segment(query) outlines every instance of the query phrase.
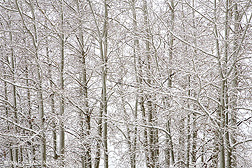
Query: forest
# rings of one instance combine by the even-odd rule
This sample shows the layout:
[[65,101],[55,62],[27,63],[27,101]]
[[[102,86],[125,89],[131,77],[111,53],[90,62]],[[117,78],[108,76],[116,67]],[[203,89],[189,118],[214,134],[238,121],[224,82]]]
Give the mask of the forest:
[[7,168],[177,168],[252,168],[252,162],[252,0],[0,0],[0,167]]

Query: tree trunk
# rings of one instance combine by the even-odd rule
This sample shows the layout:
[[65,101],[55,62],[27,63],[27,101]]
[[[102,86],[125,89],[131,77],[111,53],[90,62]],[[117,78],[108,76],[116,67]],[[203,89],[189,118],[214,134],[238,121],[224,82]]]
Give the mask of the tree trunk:
[[103,116],[103,134],[104,152],[104,168],[108,168],[108,143],[107,122],[108,113],[107,112],[107,70],[107,63],[108,45],[108,7],[107,0],[104,0],[104,21],[102,35],[102,39],[100,36],[100,49],[101,59],[103,64],[102,69],[102,90]]
[[[196,168],[197,154],[197,128],[196,115],[197,114],[193,113],[192,118],[193,121],[192,126],[192,165]],[[193,8],[192,12],[193,18],[193,40],[194,46],[197,47],[197,35],[196,24],[195,11]],[[193,52],[193,59],[196,59],[197,57],[197,52],[196,48],[195,48]],[[195,8],[195,0],[192,0],[192,7]],[[194,108],[193,106],[192,108]]]
[[[152,61],[150,44],[151,40],[151,37],[149,27],[148,15],[147,2],[146,0],[143,1],[144,22],[145,28],[145,32],[146,36],[144,42],[145,40],[145,47],[147,63],[147,70],[146,68],[147,74],[147,84],[151,86],[152,84],[153,86],[152,79],[152,75],[151,77],[152,72],[151,63]],[[149,162],[148,167],[152,168],[156,168],[158,165],[159,152],[158,141],[158,133],[156,132],[157,130],[153,128],[148,128],[148,134],[149,144],[148,142],[149,147],[149,151],[147,155],[149,156]],[[155,125],[155,121],[156,113],[152,100],[153,98],[154,100],[154,96],[150,94],[147,94],[147,106],[148,114],[147,112],[148,118],[148,124],[153,126]]]
[[[14,122],[18,124],[18,119],[17,102],[17,92],[16,87],[17,86],[13,85],[12,86],[13,106],[12,104],[14,111]],[[12,75],[11,73],[13,83],[15,83],[15,68],[16,70],[15,65],[16,59],[14,53],[13,47],[11,46],[10,51],[11,49],[11,58],[10,56],[11,62],[10,61],[11,65],[11,69]],[[14,147],[16,148],[12,150],[13,152],[13,159],[15,160],[13,160],[17,165],[19,161],[18,162],[19,155],[18,157],[19,152],[18,147]],[[9,37],[11,45],[12,45],[13,45],[13,39],[12,32],[9,32]],[[14,132],[17,133],[18,131],[17,127],[15,125],[14,127]],[[9,22],[8,24],[9,28],[11,26],[11,22]]]
[[[101,141],[102,135],[102,125],[103,109],[103,104],[101,101],[100,106],[100,107],[98,119],[98,133],[99,139],[97,139],[96,146],[95,159],[94,164],[94,168],[99,168],[100,161],[101,157],[101,147],[102,139]],[[102,91],[101,93],[101,97],[103,95]]]
[[[28,109],[28,120],[29,118],[28,123],[29,127],[32,131],[33,127],[33,120],[31,110],[32,106],[31,108],[31,92],[29,88],[27,90],[27,101],[28,105],[27,103]],[[30,143],[30,144],[31,160],[29,161],[33,164],[34,164],[35,160],[35,153],[34,140],[32,139]],[[29,74],[28,63],[26,60],[25,71],[25,75],[27,80],[26,81],[26,86],[30,87],[28,86],[30,86],[29,82],[28,78],[29,80]],[[35,166],[31,166],[33,167]],[[31,135],[32,137],[32,134]]]
[[[33,41],[33,45],[35,52],[34,51],[36,63],[37,78],[38,80],[37,92],[38,100],[38,106],[40,123],[40,127],[41,131],[40,136],[41,140],[40,144],[41,160],[41,165],[42,167],[46,167],[46,141],[44,123],[45,125],[44,108],[42,85],[41,69],[39,63],[38,43],[38,38],[36,21],[34,9],[34,5],[33,7],[34,2],[30,2],[29,5],[32,15],[33,25],[33,29],[34,33],[35,34],[29,33],[30,34]],[[16,4],[24,24],[24,20],[21,12],[18,6],[17,0],[16,0]],[[26,27],[27,31],[29,29],[24,25]]]
[[[173,142],[171,134],[171,116],[167,116],[170,117],[167,119],[166,128],[169,133],[169,135],[167,135],[167,149],[170,150],[166,152],[167,157],[166,158],[167,164],[168,167],[173,166],[175,162],[175,158],[173,146]],[[171,88],[172,86],[172,78],[171,80],[172,74],[172,64],[174,45],[174,37],[171,32],[170,34],[169,32],[169,51],[168,66],[169,64],[168,73],[168,88]],[[170,18],[170,29],[172,33],[174,31],[175,13],[175,9],[174,0],[170,0],[170,11],[171,9]],[[170,103],[167,103],[168,108],[170,108]],[[166,100],[168,102],[172,100]]]
[[[191,151],[190,153],[191,145],[191,130],[190,132],[191,128],[191,116],[189,113],[187,116],[187,134],[186,139],[187,143],[185,144],[187,144],[186,149],[187,147],[186,152],[186,168],[189,168],[190,166],[190,155]],[[188,87],[191,88],[191,77],[192,76],[188,75]],[[188,91],[188,95],[190,98],[191,94],[191,89],[189,89]],[[187,103],[188,109],[192,108],[190,106],[190,102]]]
[[[52,123],[52,134],[53,150],[53,157],[56,161],[58,159],[57,148],[57,135],[55,119],[56,118],[53,118]],[[50,87],[52,90],[53,86],[53,82],[54,84],[52,77],[52,63],[51,59],[52,59],[49,54],[49,47],[48,38],[46,41],[46,52],[48,67],[48,71]],[[55,104],[55,94],[53,90],[50,95],[50,102],[51,112],[53,116],[54,117],[56,117]],[[47,25],[47,23],[44,24]]]
[[65,44],[64,29],[64,14],[63,3],[65,3],[61,0],[60,3],[60,22],[61,26],[60,39],[60,73],[59,78],[61,94],[60,95],[60,100],[59,123],[59,150],[61,162],[61,166],[65,167],[64,166],[65,164],[64,160],[65,158],[65,140],[64,121],[64,110],[65,106],[64,99],[64,66],[65,58],[64,48]]
[[80,128],[81,132],[80,134],[81,139],[84,143],[83,150],[81,158],[82,162],[82,168],[90,168],[92,167],[91,156],[91,142],[89,141],[90,137],[91,129],[91,116],[88,103],[88,84],[87,77],[86,58],[87,54],[84,49],[85,48],[82,25],[83,25],[82,17],[83,17],[81,13],[82,13],[80,6],[80,1],[76,1],[77,9],[78,13],[79,31],[77,38],[77,39],[79,46],[79,50],[81,61],[81,68],[82,66],[81,73],[82,73],[81,78],[81,87],[80,85],[81,93],[82,98],[83,96],[84,112],[80,110]]
[[[239,75],[237,67],[238,66],[236,62],[238,58],[238,53],[237,51],[239,47],[238,41],[240,30],[239,32],[240,22],[239,15],[238,6],[237,2],[235,2],[234,7],[234,12],[233,10],[234,16],[234,47],[233,49],[234,55],[233,57],[234,67],[232,79],[233,79],[232,84],[233,93],[231,96],[231,110],[232,108],[230,119],[231,117],[231,121],[230,122],[232,130],[231,131],[231,137],[230,137],[232,144],[235,144],[237,141],[236,137],[236,133],[237,125],[236,127],[237,119],[237,111],[235,108],[237,107],[238,93],[237,89],[238,85],[238,75]],[[236,151],[236,147],[233,148],[229,150],[231,150],[231,168],[236,168],[237,166]]]
[[[137,35],[137,22],[135,6],[136,0],[133,0],[129,3],[131,3],[132,17],[134,36],[133,56],[134,58],[134,67],[136,79],[136,81],[138,85],[138,92],[141,92],[141,90],[139,90],[140,80],[141,80],[138,73],[138,66],[139,62],[137,62],[137,57],[139,57],[137,53],[138,50],[139,52],[139,41]],[[131,158],[131,168],[136,168],[136,154],[137,136],[137,126],[135,126],[134,133],[133,143]],[[138,116],[138,112],[139,96],[140,95],[136,94],[135,110],[134,117],[135,121],[137,121]]]
[[[223,113],[222,106],[220,105],[218,105],[217,115],[218,125],[219,128],[215,130],[214,144],[214,148],[212,156],[212,165],[210,166],[217,167],[218,165],[218,161],[219,163],[220,168],[224,168],[225,167],[224,144],[222,135],[223,135]],[[221,70],[221,61],[219,37],[219,33],[217,27],[217,0],[214,0],[214,18],[215,22],[214,27],[214,31],[216,42],[216,49],[219,69],[219,73],[222,79],[223,77],[223,73]],[[222,92],[223,91],[220,91],[220,95],[223,95]],[[222,99],[220,96],[219,100],[221,101]],[[218,156],[219,153],[219,158]]]
[[[8,86],[7,82],[4,81],[4,92],[5,108],[5,116],[8,118],[10,115],[9,109],[8,105],[9,106],[7,102],[9,101],[8,96]],[[8,146],[9,150],[8,148],[9,152],[9,156],[11,163],[11,168],[14,168],[13,161],[14,163],[14,159],[12,146],[12,142],[9,142]],[[5,66],[4,69],[4,74],[6,74],[2,76],[4,77],[2,78],[7,79],[7,66]],[[10,125],[8,121],[6,121],[7,129],[8,132],[12,131],[11,130]],[[8,65],[10,65],[9,59],[7,54],[6,56],[6,60],[5,60]]]

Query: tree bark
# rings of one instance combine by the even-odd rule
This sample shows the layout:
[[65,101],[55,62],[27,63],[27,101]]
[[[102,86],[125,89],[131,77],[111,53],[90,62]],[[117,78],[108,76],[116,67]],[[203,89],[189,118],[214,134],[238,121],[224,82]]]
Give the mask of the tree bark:
[[59,38],[60,42],[60,76],[59,74],[60,89],[61,93],[60,94],[60,100],[59,123],[59,150],[61,163],[60,163],[64,168],[65,164],[65,160],[64,162],[65,156],[65,139],[64,120],[64,112],[65,108],[64,89],[64,73],[65,51],[65,46],[64,27],[64,17],[63,0],[61,0],[60,3],[60,30]]
[[[173,166],[175,162],[175,158],[173,146],[173,142],[171,134],[171,116],[167,116],[170,117],[167,119],[166,128],[169,133],[169,135],[167,135],[167,149],[168,149],[166,153],[167,157],[166,158],[167,165],[168,167]],[[171,88],[172,86],[172,78],[171,80],[172,74],[172,63],[174,48],[174,37],[172,33],[169,33],[169,48],[168,67],[169,65],[168,72],[168,88]],[[174,25],[175,19],[175,9],[174,0],[170,0],[170,21],[170,28],[171,32],[175,32],[174,31],[175,23]],[[170,108],[170,103],[167,103],[168,108]],[[171,100],[166,100],[167,102]]]
[[107,0],[104,0],[104,22],[103,26],[102,37],[100,37],[100,48],[101,60],[103,64],[102,69],[102,91],[103,117],[103,134],[104,152],[104,168],[108,168],[109,164],[108,166],[109,159],[108,161],[108,128],[107,116],[108,118],[107,105],[107,66],[108,42],[108,5]]
[[82,11],[81,6],[81,2],[77,0],[76,3],[78,15],[79,28],[77,38],[79,49],[80,56],[81,62],[81,85],[80,87],[81,91],[81,95],[83,98],[84,110],[80,112],[80,131],[81,129],[80,138],[83,143],[84,143],[83,150],[81,158],[82,164],[82,168],[90,168],[92,167],[91,148],[90,141],[91,125],[91,114],[89,109],[88,100],[88,84],[87,77],[86,58],[87,54],[85,50],[84,38],[83,31]]
[[[193,121],[192,126],[192,163],[193,167],[197,168],[196,167],[197,157],[197,124],[196,120],[197,118],[195,113],[193,113],[192,118]],[[192,20],[193,28],[193,40],[194,46],[198,47],[197,46],[197,35],[196,24],[195,9],[194,11],[195,5],[195,0],[192,0],[192,4],[193,10],[192,9],[193,21]],[[193,54],[193,59],[196,59],[197,57],[197,51],[198,50],[194,49]],[[193,106],[192,108],[194,108]]]
[[[18,124],[18,119],[17,102],[17,90],[15,85],[12,85],[12,86],[13,106],[12,104],[14,111],[14,122]],[[11,49],[10,57],[11,63],[10,61],[11,65],[11,70],[12,74],[11,74],[13,82],[14,84],[15,82],[15,73],[16,69],[15,64],[16,64],[16,60],[13,47],[11,46],[10,51]],[[17,165],[19,161],[19,152],[18,147],[14,147],[16,148],[12,150],[13,152],[13,159],[15,160],[13,160]],[[9,37],[11,45],[14,45],[13,44],[13,37],[12,32],[9,32]],[[15,125],[14,127],[14,132],[17,133],[18,131],[17,127]],[[10,23],[9,21],[8,26],[11,27],[11,22]]]
[[[52,63],[51,59],[49,52],[49,46],[48,37],[46,40],[46,54],[48,66],[48,71],[50,87],[52,90],[50,96],[50,102],[51,112],[54,118],[53,117],[52,124],[52,135],[53,151],[53,157],[56,161],[58,159],[57,148],[57,133],[55,119],[56,115],[55,106],[55,92],[53,90],[53,86],[54,84],[52,76]],[[45,25],[47,25],[47,22],[45,22]]]
[[[237,120],[237,111],[235,108],[237,107],[238,95],[237,86],[238,88],[238,75],[239,75],[237,62],[238,56],[238,51],[237,51],[239,47],[238,40],[240,32],[239,30],[240,24],[240,20],[239,16],[238,5],[236,1],[234,4],[234,11],[233,9],[234,17],[234,39],[233,43],[234,49],[233,47],[234,57],[233,55],[234,68],[232,78],[232,86],[233,94],[231,94],[231,110],[232,108],[230,119],[231,117],[231,129],[232,127],[230,139],[232,144],[236,144],[237,143],[236,134],[237,124],[236,126]],[[236,148],[236,146],[229,150],[231,150],[231,168],[235,168],[237,167]]]

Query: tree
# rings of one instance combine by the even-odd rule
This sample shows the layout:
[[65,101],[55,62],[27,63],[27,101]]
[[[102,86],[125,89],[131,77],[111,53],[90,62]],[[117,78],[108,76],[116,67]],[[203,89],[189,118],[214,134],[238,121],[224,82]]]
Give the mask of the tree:
[[0,160],[4,161],[3,167],[102,167],[147,167],[151,168],[164,167],[183,167],[190,168],[211,167],[226,168],[251,167],[250,159],[251,151],[251,112],[251,37],[252,1],[238,0],[209,1],[205,0],[168,0],[130,0],[124,1],[92,0],[47,1],[35,0],[0,0],[0,122],[2,126],[0,130]]

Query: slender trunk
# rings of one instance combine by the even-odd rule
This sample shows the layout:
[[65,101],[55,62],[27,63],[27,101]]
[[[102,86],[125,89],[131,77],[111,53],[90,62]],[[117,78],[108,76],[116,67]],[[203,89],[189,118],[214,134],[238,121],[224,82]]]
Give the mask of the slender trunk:
[[[186,145],[184,145],[185,150],[181,152],[185,152],[184,157],[185,164],[184,164],[186,168],[189,168],[190,164],[190,158],[191,140],[191,126],[190,122],[191,118],[191,114],[189,112],[186,117],[186,120],[184,120],[184,126],[185,132],[184,130],[184,135],[182,133],[182,136],[186,135],[184,138],[184,141]],[[191,95],[191,77],[190,73],[187,77],[188,88],[189,88],[188,92],[186,93],[189,98]],[[182,8],[183,14],[182,12],[183,19],[185,19],[187,14],[184,9],[184,5],[182,3]],[[186,34],[186,30],[186,26],[184,22],[182,22],[183,32],[185,34]],[[188,49],[186,45],[185,48],[184,52],[187,56],[188,54]],[[190,108],[190,102],[187,102],[187,106],[189,110]],[[185,36],[184,34],[184,39],[187,39],[186,35]],[[179,166],[183,167],[182,165]],[[190,67],[190,62],[189,65]]]
[[[142,114],[143,122],[144,126],[146,123],[146,119],[145,104],[142,86],[143,82],[142,75],[143,77],[142,66],[142,60],[140,55],[136,53],[139,51],[139,40],[137,37],[137,22],[136,11],[135,6],[136,0],[132,0],[132,10],[133,20],[134,38],[134,60],[135,64],[136,78],[138,85],[139,90],[138,91],[139,98],[138,97],[136,98],[140,100],[136,100],[137,103],[135,108],[136,108],[135,116],[137,120],[137,104],[139,103],[141,114]],[[148,152],[148,148],[147,143],[148,141],[147,128],[143,128],[144,130],[144,136],[143,145],[146,152],[147,154]],[[149,165],[149,157],[150,156],[146,155],[147,165]],[[135,127],[135,141],[136,143],[136,139],[137,127]],[[134,160],[134,165],[132,166],[136,166],[136,162]]]
[[[196,115],[197,114],[193,113],[192,120],[193,120],[192,131],[192,165],[196,168],[197,154],[197,128]],[[197,46],[197,33],[195,19],[196,19],[195,16],[195,10],[192,10],[193,20],[193,40],[194,46],[198,47]],[[194,49],[193,54],[194,60],[197,56],[197,53],[196,49]],[[192,5],[194,9],[195,7],[195,0],[192,0]]]
[[103,116],[103,134],[104,152],[104,168],[108,168],[108,143],[107,122],[107,83],[107,63],[108,45],[108,7],[107,0],[104,0],[104,23],[103,27],[102,38],[100,38],[100,49],[101,59],[103,64],[102,69],[102,90]]
[[[137,51],[139,51],[139,41],[137,37],[137,22],[135,6],[136,0],[132,0],[131,4],[131,8],[133,17],[132,22],[133,22],[134,40],[133,54],[134,56],[134,69],[135,71],[137,84],[140,85],[140,80],[141,80],[138,73],[138,64],[137,60],[138,54],[137,56]],[[131,160],[131,168],[136,168],[136,153],[137,135],[137,126],[135,126],[134,133],[133,145],[132,149]],[[138,115],[138,110],[139,96],[138,94],[136,95],[135,110],[134,116],[135,121],[137,121]],[[142,91],[137,91],[140,92]]]
[[186,119],[182,118],[180,119],[179,120],[179,144],[178,159],[178,163],[179,161],[178,165],[179,167],[183,167],[184,165],[185,151],[186,153],[185,148],[185,120]]
[[186,157],[186,168],[189,168],[190,164],[190,153],[191,143],[190,138],[191,140],[191,136],[190,133],[191,135],[190,128],[191,130],[190,123],[190,117],[191,119],[190,114],[188,114],[187,117],[187,138],[186,136],[187,140],[186,138],[187,143],[185,144],[187,144]]
[[[99,168],[100,161],[101,157],[101,146],[102,140],[100,139],[98,139],[96,143],[96,150],[95,155],[94,168]],[[102,138],[102,123],[103,109],[103,105],[101,101],[100,106],[100,111],[98,119],[98,134],[99,138]],[[100,94],[103,95],[103,93]]]
[[[166,152],[167,157],[166,158],[168,166],[168,167],[173,166],[175,162],[175,158],[173,146],[173,143],[171,135],[171,128],[170,130],[171,124],[171,119],[170,117],[167,119],[166,128],[169,133],[168,138],[167,136],[167,140],[168,150],[170,150]],[[170,32],[169,34],[169,51],[168,66],[169,64],[168,73],[168,88],[171,88],[172,86],[172,78],[171,80],[172,74],[172,64],[174,45],[174,38],[172,34]],[[171,11],[170,16],[170,29],[173,33],[174,29],[175,15],[175,9],[174,0],[171,0],[170,3],[170,13]],[[167,103],[168,108],[170,107],[170,103]],[[167,100],[165,101],[169,101],[171,100]]]
[[90,142],[86,139],[90,139],[91,119],[91,115],[89,110],[88,101],[88,86],[87,75],[86,62],[86,58],[87,54],[84,49],[85,48],[84,43],[83,31],[82,26],[82,19],[81,10],[80,6],[79,1],[76,1],[77,9],[79,14],[78,18],[79,24],[79,33],[77,37],[77,40],[79,44],[79,51],[81,55],[80,57],[81,59],[81,63],[82,69],[81,73],[82,73],[81,77],[81,81],[82,85],[80,86],[84,104],[84,115],[82,111],[80,111],[80,120],[81,126],[80,124],[81,130],[81,134],[80,132],[81,137],[81,141],[84,141],[84,148],[83,146],[84,153],[81,157],[82,164],[82,168],[90,168],[92,167],[91,158],[91,149]]
[[[222,112],[225,118],[223,118],[223,124],[225,129],[223,133],[224,133],[225,140],[224,141],[223,148],[227,148],[222,150],[225,150],[220,152],[224,152],[224,154],[221,154],[224,156],[223,160],[221,160],[219,161],[224,163],[219,165],[221,166],[219,167],[223,166],[223,168],[232,166],[231,165],[231,152],[229,134],[229,127],[228,129],[229,121],[228,102],[228,82],[227,80],[228,76],[227,72],[228,66],[228,61],[229,47],[228,42],[229,44],[229,10],[230,12],[229,6],[230,8],[229,0],[226,0],[226,4],[225,19],[225,33],[224,52],[224,68],[223,66],[224,73],[224,77],[222,80],[222,96],[221,98]],[[226,150],[226,155],[225,153]]]
[[[16,91],[17,93],[16,86],[14,85],[12,85],[13,102],[14,116],[14,122],[17,123],[18,123],[18,119],[17,104],[17,95]],[[16,72],[15,63],[16,59],[14,54],[14,50],[12,46],[11,46],[10,51],[11,49],[11,60],[10,64],[11,62],[11,66],[12,78],[14,84],[15,82],[15,70]],[[15,147],[15,149],[13,149],[13,156],[14,162],[18,163],[18,151],[19,153],[18,147]],[[12,32],[9,32],[9,37],[11,45],[13,43],[13,37]],[[15,133],[19,132],[18,131],[17,127],[15,125],[14,128]],[[11,26],[11,22],[9,22],[8,24],[9,28]]]
[[[212,167],[217,167],[218,165],[219,158],[218,157],[220,150],[220,144],[219,146],[221,136],[220,135],[221,130],[220,131],[217,127],[217,129],[215,129],[214,138],[214,144],[213,142],[214,147],[212,155],[210,159],[211,161],[212,159],[211,166]],[[216,45],[218,56],[219,58],[219,44],[218,37],[217,26],[215,23],[215,31]],[[220,120],[221,116],[219,107],[218,106],[217,115],[217,119],[219,122],[218,121],[218,126],[221,128],[220,124]],[[216,0],[215,1],[215,6],[216,4]]]
[[[8,119],[9,115],[9,109],[8,105],[9,106],[7,102],[8,102],[8,87],[7,82],[4,81],[4,98],[6,102],[5,105],[5,115]],[[13,161],[14,163],[13,151],[12,147],[12,143],[11,141],[8,145],[9,151],[9,155],[11,163],[11,168],[14,168]],[[7,129],[8,132],[12,131],[11,130],[10,126],[8,121],[6,121]],[[6,75],[3,76],[5,80],[7,78],[7,70],[6,68],[8,67],[4,67],[4,74],[6,74]],[[8,57],[7,55],[6,57],[6,63],[9,64],[10,64]]]
[[[191,123],[190,125],[191,121],[191,116],[189,113],[187,116],[187,134],[186,138],[187,144],[186,148],[187,146],[186,155],[186,168],[189,168],[190,166],[190,155],[191,151],[190,153],[191,145]],[[187,95],[188,93],[189,98],[191,95],[191,77],[192,76],[188,75],[188,85],[189,89]],[[188,101],[188,109],[192,108],[190,107],[190,103]]]
[[170,161],[170,166],[172,167],[173,166],[175,162],[175,157],[174,152],[173,148],[174,150],[173,144],[173,140],[172,139],[170,127],[172,126],[170,126],[171,124],[170,125],[171,122],[169,118],[166,124],[166,128],[169,133],[168,137],[168,141],[169,147],[170,158],[168,158]]
[[[17,99],[16,86],[14,85],[12,86],[13,96],[13,101],[14,115],[14,119],[15,123],[18,123],[17,108]],[[14,74],[15,76],[14,72],[15,74],[15,68],[14,64],[15,64],[14,62],[15,58],[14,59],[13,49],[10,50],[12,50],[12,54],[11,54],[12,56],[11,61],[13,76],[13,83],[15,83],[15,79]],[[15,154],[14,157],[16,163],[18,163],[18,157],[19,159],[18,155],[19,151],[17,146],[14,153]],[[15,127],[15,131],[17,134],[18,130],[17,127]]]
[[[27,103],[28,109],[28,116],[29,122],[28,120],[29,128],[32,129],[33,129],[33,120],[31,110],[31,93],[30,89],[27,89],[27,101],[28,105]],[[30,143],[30,144],[31,160],[29,161],[33,164],[34,164],[35,160],[35,153],[34,140],[32,139]],[[28,86],[28,88],[30,84],[29,83],[29,73],[28,64],[26,60],[25,71],[25,75],[27,80],[26,81],[26,86]],[[33,167],[35,166],[31,166]],[[31,135],[32,137],[32,134]]]
[[[41,135],[41,165],[42,167],[46,167],[46,140],[44,124],[45,123],[44,112],[44,108],[42,92],[42,80],[41,76],[40,67],[37,62],[37,73],[39,82],[38,83],[38,98],[39,104],[38,102],[39,108],[39,112]],[[38,54],[37,57],[38,59]]]
[[[144,133],[143,145],[145,150],[146,162],[147,167],[149,168],[150,163],[148,162],[150,162],[149,153],[148,139],[148,135],[147,128],[144,128],[144,132],[143,135]],[[144,98],[142,95],[140,98],[140,102],[139,102],[142,115],[143,120],[143,124],[146,125],[147,125],[146,116],[146,111],[144,103],[145,103]]]
[[[149,27],[148,15],[147,2],[148,1],[144,0],[143,3],[144,21],[146,37],[145,38],[145,46],[147,62],[147,81],[148,85],[152,85],[151,73],[152,71],[151,64],[152,60],[151,55],[151,50],[150,45],[151,37]],[[149,142],[149,153],[147,154],[149,157],[149,162],[148,167],[154,168],[157,167],[158,161],[159,148],[158,147],[158,134],[154,128],[149,128],[148,132],[149,134],[149,138],[148,136]],[[155,125],[155,119],[156,113],[152,102],[153,96],[149,94],[148,96],[147,94],[147,99],[148,119],[148,124],[153,125]]]
[[[125,138],[127,139],[128,148],[129,150],[130,162],[131,168],[135,168],[135,151],[133,151],[134,149],[133,144],[134,146],[134,137],[135,139],[134,134],[132,138],[131,134],[131,130],[129,125],[127,124],[126,126],[127,134]],[[126,123],[129,121],[130,117],[127,112],[125,106],[125,100],[122,92],[120,92],[120,97],[122,102],[122,106],[125,120]],[[123,88],[122,86],[120,90],[123,90]],[[122,82],[122,79],[121,80]]]
[[100,103],[100,113],[98,119],[98,134],[101,139],[98,139],[96,145],[95,157],[94,162],[94,166],[95,168],[99,168],[101,156],[101,144],[105,145],[104,146],[104,168],[108,168],[108,152],[107,131],[107,93],[106,89],[107,75],[107,52],[108,44],[107,40],[108,36],[108,27],[107,29],[108,21],[108,7],[107,0],[104,0],[104,20],[102,33],[100,30],[97,21],[95,17],[95,14],[90,0],[88,0],[88,4],[90,8],[92,14],[95,21],[95,25],[98,33],[98,38],[100,54],[101,61],[103,64],[101,68],[102,74],[101,73],[102,82],[101,99],[102,99]]
[[[238,73],[237,64],[234,65],[233,75],[232,80],[233,78],[232,84],[233,94],[231,98],[232,98],[232,102],[231,107],[232,110],[230,118],[231,118],[231,126],[233,130],[232,129],[231,140],[232,144],[234,144],[237,142],[236,137],[236,132],[237,114],[237,110],[235,109],[237,105],[238,93],[237,89],[238,85]],[[234,47],[233,49],[235,53],[234,54],[234,62],[236,62],[238,58],[237,57],[237,52],[239,45],[238,47],[239,28],[240,22],[239,17],[238,6],[237,1],[234,5]],[[231,149],[231,166],[232,168],[236,168],[237,166],[236,152],[236,148],[234,147],[235,148]]]
[[[212,160],[212,164],[211,165],[212,167],[216,167],[218,166],[218,162],[222,162],[223,164],[224,152],[222,132],[222,113],[221,106],[218,106],[217,115],[218,125],[220,129],[216,129],[215,131],[214,144],[214,148],[213,153],[210,159]],[[222,79],[223,77],[223,75],[221,69],[221,61],[219,41],[219,35],[217,27],[217,17],[218,19],[217,12],[217,0],[214,0],[214,18],[215,22],[214,27],[214,31],[216,42],[216,49],[218,60],[219,72]],[[219,100],[221,99],[220,97]],[[219,158],[218,156],[219,154]]]
[[224,120],[224,116],[223,114],[224,110],[225,109],[221,108],[220,113],[221,114],[220,117],[220,126],[222,130],[220,130],[219,141],[220,142],[219,147],[220,152],[219,163],[219,168],[225,168],[225,154],[224,141],[223,134],[224,136],[224,131],[223,129],[225,125],[224,124],[225,121],[222,120]]
[[[35,51],[34,51],[36,63],[36,67],[38,83],[37,87],[38,105],[39,115],[40,123],[40,127],[41,131],[40,136],[41,140],[40,145],[41,163],[42,168],[43,167],[46,167],[46,141],[44,124],[45,124],[44,112],[43,93],[42,89],[42,85],[41,68],[39,64],[38,43],[37,23],[36,21],[34,9],[34,2],[32,1],[29,5],[31,11],[33,23],[33,28],[34,34],[32,34],[29,30],[29,33],[33,41],[33,46]],[[27,30],[28,30],[28,28],[25,24],[23,16],[19,8],[17,0],[15,2],[24,25]]]
[[[83,39],[83,35],[81,33],[80,38],[80,39],[82,43],[81,47],[82,46],[83,46],[81,50],[82,64],[82,80],[83,86],[84,107],[85,115],[86,116],[80,118],[84,118],[84,122],[82,126],[83,127],[85,127],[85,130],[82,131],[85,131],[86,137],[88,139],[90,138],[91,124],[91,115],[89,110],[88,101],[88,92],[86,68],[86,54],[83,47],[84,47]],[[86,150],[84,158],[85,158],[85,168],[91,168],[92,165],[91,160],[91,148],[90,143],[88,140],[85,144],[85,148]],[[81,113],[82,115],[83,116],[83,113]]]
[[193,120],[192,133],[192,165],[196,168],[197,154],[197,134],[196,121],[196,117],[195,113],[193,113],[192,120]]
[[[57,139],[56,126],[55,119],[53,119],[52,124],[52,134],[53,150],[53,157],[56,161],[58,159],[57,148]],[[52,63],[51,58],[49,54],[49,47],[48,38],[46,41],[46,52],[47,60],[49,67],[48,65],[48,70],[50,85],[51,90],[53,87],[52,70]],[[50,102],[51,112],[54,117],[56,117],[55,104],[55,94],[53,90],[52,93],[50,95]],[[45,24],[46,26],[46,23]]]
[[64,160],[65,156],[65,140],[64,121],[64,110],[65,106],[64,93],[64,71],[65,53],[64,48],[65,44],[64,29],[64,22],[63,3],[65,3],[61,0],[60,3],[60,17],[61,31],[59,36],[60,44],[60,66],[60,73],[59,78],[61,94],[60,96],[60,100],[59,123],[59,150],[61,162],[61,166],[64,166],[65,164]]
[[[8,102],[8,93],[7,82],[4,82],[4,93],[5,101]],[[11,163],[13,163],[14,159],[13,161],[13,151],[11,145],[12,147],[12,145],[11,141],[8,145],[9,149],[10,159]],[[5,104],[5,115],[8,119],[9,115],[9,110],[8,106],[9,106],[6,102]],[[7,128],[8,133],[10,130],[9,122],[7,121],[6,120]],[[12,167],[12,168],[14,167],[12,164]],[[5,77],[5,76],[4,74],[4,79]],[[7,73],[3,73],[5,74]]]
[[[201,158],[200,162],[201,160],[201,167],[203,168],[207,168],[207,164],[205,162],[205,152],[206,154],[205,145],[204,143],[201,147],[201,155],[200,160]],[[205,142],[206,142],[206,137],[207,139],[206,134],[207,136],[206,131],[206,125],[204,125],[203,128],[204,132],[203,133],[203,137],[202,141]],[[206,121],[205,122],[206,124]]]
[[[134,132],[132,145],[131,156],[131,168],[136,168],[136,154],[137,138],[137,133],[138,131],[137,126],[134,126]],[[138,96],[136,96],[135,106],[134,117],[135,122],[137,121],[138,115]]]

